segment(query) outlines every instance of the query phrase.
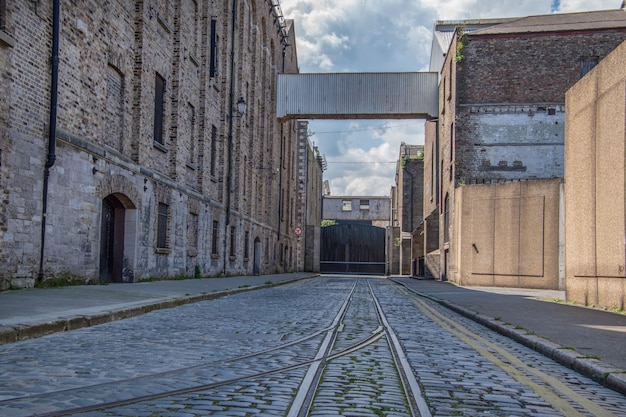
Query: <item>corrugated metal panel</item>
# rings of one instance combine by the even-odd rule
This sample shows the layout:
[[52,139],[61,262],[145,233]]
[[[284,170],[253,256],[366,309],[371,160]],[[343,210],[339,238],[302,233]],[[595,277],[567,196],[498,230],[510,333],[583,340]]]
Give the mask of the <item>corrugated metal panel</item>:
[[438,74],[434,72],[415,72],[411,73],[336,73],[314,74],[279,74],[278,81],[277,114],[279,119],[301,118],[306,119],[366,119],[397,118],[422,118],[437,117],[438,107]]

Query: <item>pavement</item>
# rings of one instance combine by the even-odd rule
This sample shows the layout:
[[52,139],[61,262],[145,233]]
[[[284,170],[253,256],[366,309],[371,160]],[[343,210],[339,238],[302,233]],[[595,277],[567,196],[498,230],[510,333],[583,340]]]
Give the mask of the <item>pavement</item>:
[[[447,282],[417,279],[405,276],[389,278],[413,292],[430,299],[509,337],[583,374],[626,396],[626,315],[612,312],[566,304],[564,291],[491,287],[460,287]],[[141,315],[153,311],[292,282],[317,276],[316,273],[303,273],[145,282],[130,284],[95,285],[40,289],[28,289],[0,292],[0,345]]]

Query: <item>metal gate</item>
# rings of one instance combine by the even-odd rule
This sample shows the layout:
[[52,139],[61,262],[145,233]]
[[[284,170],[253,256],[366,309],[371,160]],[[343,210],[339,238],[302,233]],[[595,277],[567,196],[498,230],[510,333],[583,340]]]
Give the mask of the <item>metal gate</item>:
[[341,224],[321,228],[321,242],[320,269],[322,273],[355,274],[378,274],[383,275],[385,271],[385,229],[369,225],[351,224]]

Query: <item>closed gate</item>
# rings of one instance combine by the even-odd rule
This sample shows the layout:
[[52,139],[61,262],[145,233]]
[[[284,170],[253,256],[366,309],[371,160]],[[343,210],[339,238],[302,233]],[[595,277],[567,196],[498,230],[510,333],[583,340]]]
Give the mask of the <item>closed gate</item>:
[[321,242],[320,269],[322,273],[381,274],[385,274],[385,229],[369,225],[351,224],[341,224],[321,228]]

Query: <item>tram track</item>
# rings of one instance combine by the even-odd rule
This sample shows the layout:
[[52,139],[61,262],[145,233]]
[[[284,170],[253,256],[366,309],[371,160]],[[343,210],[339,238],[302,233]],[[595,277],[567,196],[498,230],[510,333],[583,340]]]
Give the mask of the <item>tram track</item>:
[[613,412],[580,394],[554,376],[539,369],[529,365],[508,350],[467,328],[463,324],[440,311],[428,302],[429,298],[424,297],[401,284],[396,283],[398,292],[405,296],[424,314],[443,329],[449,332],[465,343],[483,357],[505,372],[518,382],[529,388],[541,397],[555,410],[569,417],[593,416],[598,417],[618,417]]
[[[571,388],[568,382],[523,362],[517,349],[497,341],[500,337],[485,333],[455,313],[391,281],[378,278],[321,278],[313,287],[300,286],[293,294],[312,288],[314,296],[306,302],[322,297],[324,289],[331,288],[333,299],[322,304],[327,307],[323,314],[315,314],[316,320],[307,321],[309,314],[289,316],[290,309],[286,309],[285,323],[292,323],[274,343],[247,353],[245,349],[239,349],[240,354],[186,366],[113,381],[0,400],[0,415],[3,404],[30,403],[32,412],[12,416],[54,417],[61,416],[102,417],[145,415],[145,410],[158,410],[155,415],[178,415],[172,410],[183,409],[191,415],[252,415],[302,417],[336,415],[429,417],[451,413],[462,398],[474,398],[476,380],[488,389],[497,387],[498,381],[513,381],[521,385],[510,389],[523,394],[525,401],[512,415],[582,416],[611,417],[623,415]],[[516,403],[515,399],[500,399],[493,395],[484,404],[472,403],[476,410]],[[441,359],[443,350],[452,347],[451,356],[461,366],[455,367]],[[442,388],[460,400],[441,401]],[[279,324],[258,330],[275,334]],[[497,381],[488,381],[485,372],[498,377]],[[548,410],[547,415],[532,410]],[[478,416],[481,410],[466,415]],[[542,400],[535,400],[530,391]],[[256,346],[250,338],[249,347]]]
[[[111,401],[104,401],[80,407],[73,407],[32,415],[38,417],[50,417],[80,415],[90,415],[90,413],[103,413],[123,407],[140,404],[176,396],[187,395],[218,389],[222,387],[257,379],[298,369],[305,374],[285,415],[292,417],[308,416],[316,398],[316,391],[324,377],[324,370],[329,363],[357,354],[370,346],[376,345],[384,338],[401,379],[405,397],[411,411],[410,416],[431,417],[429,412],[419,393],[419,388],[412,374],[397,338],[390,327],[369,283],[365,281],[361,282],[357,280],[349,291],[330,325],[296,340],[257,352],[233,358],[121,381],[116,381],[115,384],[125,383],[136,384],[141,381],[159,379],[170,381],[182,373],[201,370],[206,371],[221,366],[229,367],[244,361],[262,362],[265,356],[280,356],[285,349],[298,346],[304,343],[317,341],[318,347],[313,357],[301,358],[294,363],[277,366],[257,372],[245,372],[237,377],[172,389],[163,389],[159,392]],[[346,331],[346,316],[350,314],[355,315],[350,309],[357,286],[366,284],[369,300],[360,302],[371,303],[375,308],[376,322],[368,321],[363,329],[356,332],[360,337],[352,343],[337,345],[337,338],[342,336]],[[75,395],[80,391],[86,392],[103,388],[101,385],[63,391],[68,395]],[[41,395],[58,395],[64,392],[57,391]],[[31,396],[24,400],[32,400]]]

